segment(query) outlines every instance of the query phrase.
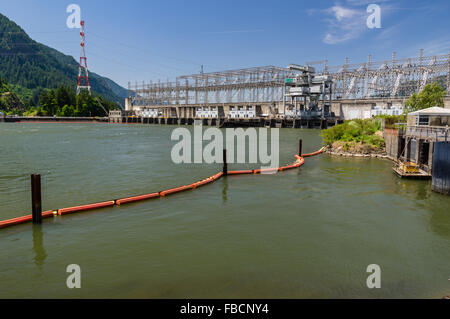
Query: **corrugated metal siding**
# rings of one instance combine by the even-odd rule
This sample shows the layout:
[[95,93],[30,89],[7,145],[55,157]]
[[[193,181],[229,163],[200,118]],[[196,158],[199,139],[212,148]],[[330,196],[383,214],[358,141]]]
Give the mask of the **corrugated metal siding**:
[[450,194],[450,142],[438,142],[434,144],[433,160],[432,179],[432,189],[435,191],[447,194]]

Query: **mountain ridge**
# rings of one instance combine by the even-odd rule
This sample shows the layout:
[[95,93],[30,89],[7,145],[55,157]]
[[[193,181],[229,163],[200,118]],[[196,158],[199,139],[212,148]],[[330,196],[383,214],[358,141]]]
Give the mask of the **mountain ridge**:
[[[0,78],[4,79],[22,100],[37,103],[40,91],[47,88],[54,89],[62,85],[75,88],[78,71],[78,63],[72,56],[64,54],[57,50],[34,40],[16,23],[0,13]],[[107,77],[104,77],[94,72],[89,72],[89,76],[90,82],[93,92],[113,101],[123,105],[123,98],[127,96],[127,90]]]

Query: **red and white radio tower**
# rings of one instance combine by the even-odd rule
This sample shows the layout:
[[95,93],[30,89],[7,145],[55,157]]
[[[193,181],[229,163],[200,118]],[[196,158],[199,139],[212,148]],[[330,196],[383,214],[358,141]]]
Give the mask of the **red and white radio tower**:
[[[77,92],[76,90],[77,95],[80,93],[81,89],[87,89],[91,94],[89,79],[88,75],[87,60],[85,52],[85,42],[84,21],[80,22],[81,29],[80,33],[81,37],[81,51],[79,65],[79,69],[77,87]],[[84,69],[84,75],[82,75],[83,71]]]

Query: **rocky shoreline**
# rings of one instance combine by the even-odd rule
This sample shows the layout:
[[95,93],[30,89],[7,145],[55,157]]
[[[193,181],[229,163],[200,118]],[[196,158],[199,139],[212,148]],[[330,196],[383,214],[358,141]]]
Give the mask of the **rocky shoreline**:
[[325,148],[324,152],[328,154],[336,156],[351,157],[377,158],[381,158],[393,160],[390,156],[388,156],[384,147],[380,148],[375,148],[369,145],[358,143],[335,142],[331,145],[329,145]]

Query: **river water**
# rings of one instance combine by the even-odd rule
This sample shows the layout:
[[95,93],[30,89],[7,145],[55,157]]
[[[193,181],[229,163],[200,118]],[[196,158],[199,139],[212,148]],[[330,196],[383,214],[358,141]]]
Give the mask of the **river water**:
[[[307,159],[301,168],[272,175],[230,176],[198,189],[158,199],[44,220],[42,226],[22,225],[0,230],[0,298],[331,298],[385,298],[413,297],[440,298],[450,293],[450,197],[433,193],[429,182],[401,180],[393,174],[391,161],[375,159],[339,158],[322,155]],[[30,214],[30,174],[36,172],[42,175],[43,209],[48,210],[151,192],[186,184],[214,174],[221,169],[221,164],[173,164],[170,158],[172,126],[144,125],[2,123],[0,129],[0,220]],[[299,138],[303,138],[303,152],[310,152],[321,148],[321,139],[317,130],[281,129],[280,134],[280,162],[286,165],[294,160]],[[77,263],[81,268],[81,289],[68,289],[66,266]],[[381,268],[381,289],[367,289],[368,264],[378,264]],[[231,164],[231,169],[244,166]]]

